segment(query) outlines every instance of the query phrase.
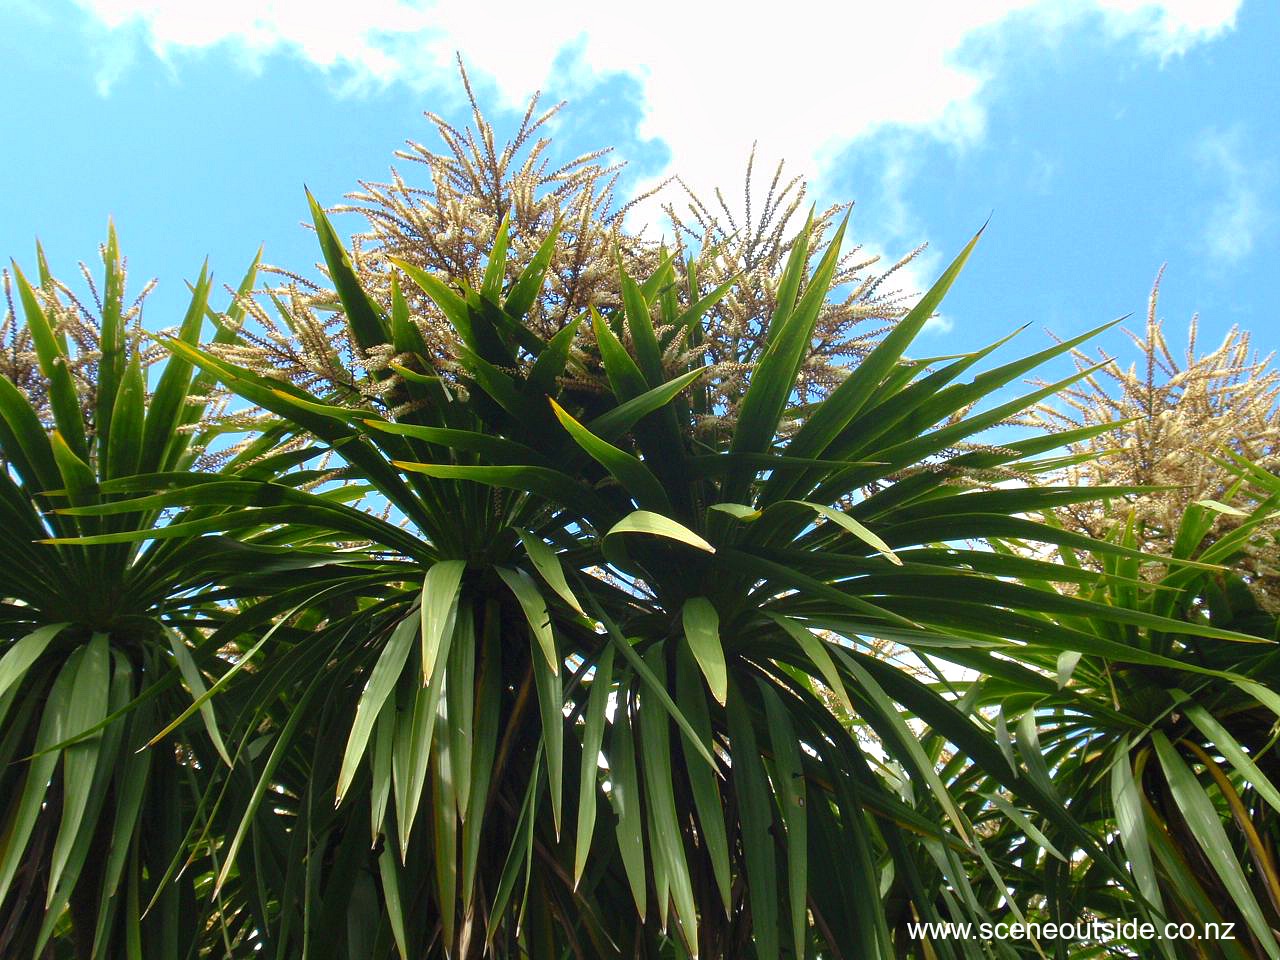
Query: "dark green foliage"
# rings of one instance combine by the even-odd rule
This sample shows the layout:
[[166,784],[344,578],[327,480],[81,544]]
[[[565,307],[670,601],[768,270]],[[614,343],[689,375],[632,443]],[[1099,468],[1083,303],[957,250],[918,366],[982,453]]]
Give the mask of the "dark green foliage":
[[[1263,730],[1274,722],[1262,676],[1275,647],[1246,643],[1262,621],[1230,579],[1208,594],[1205,567],[1175,556],[1163,591],[1140,580],[1141,554],[1031,518],[1100,492],[1017,483],[1057,465],[1064,435],[969,447],[970,438],[1062,386],[992,404],[994,393],[1081,338],[959,381],[999,345],[929,364],[906,353],[971,254],[976,236],[927,295],[825,401],[797,408],[792,389],[839,253],[840,230],[806,277],[805,236],[779,282],[779,307],[727,438],[699,439],[701,358],[671,375],[672,338],[698,329],[706,302],[684,303],[669,259],[650,277],[619,276],[621,310],[582,317],[544,341],[524,316],[544,280],[544,255],[506,285],[501,232],[480,290],[458,289],[406,265],[405,272],[452,323],[459,363],[439,367],[398,295],[389,317],[362,291],[333,229],[313,200],[317,232],[355,344],[369,357],[374,392],[317,398],[196,340],[196,328],[168,342],[170,368],[217,381],[276,418],[255,446],[215,472],[198,472],[151,429],[156,410],[186,410],[160,386],[146,405],[135,367],[121,366],[104,467],[100,427],[66,429],[74,402],[49,378],[57,431],[50,434],[7,390],[5,538],[41,575],[6,574],[10,642],[0,666],[17,677],[0,698],[9,825],[24,817],[20,783],[45,783],[52,744],[64,755],[50,788],[85,827],[61,841],[56,803],[37,815],[35,840],[0,850],[36,880],[4,899],[16,956],[38,954],[37,931],[13,905],[39,899],[46,864],[71,895],[70,925],[51,910],[48,929],[87,957],[86,922],[108,931],[97,955],[336,957],[1033,957],[1033,943],[916,942],[906,929],[915,920],[1159,915],[1128,836],[1118,845],[1099,786],[1113,770],[1155,749],[1175,805],[1203,821],[1215,805],[1176,744],[1188,727],[1137,729],[1142,708],[1095,696],[1115,675],[1236,694]],[[124,880],[81,898],[77,855],[121,844]],[[1101,573],[1008,550],[1010,538],[1098,552]],[[98,601],[99,616],[69,616],[77,582],[121,584]],[[1114,725],[1101,755],[1074,735],[1087,720]],[[583,362],[600,362],[608,389],[581,391]],[[405,520],[401,526],[349,502],[365,495]],[[599,352],[586,360],[572,342],[589,325]],[[1163,884],[1180,854],[1156,848]],[[1208,619],[1185,605],[1193,594],[1211,598]],[[329,454],[341,467],[332,475],[306,465]],[[964,683],[941,661],[982,672]],[[894,662],[876,652],[885,640],[904,651]]]

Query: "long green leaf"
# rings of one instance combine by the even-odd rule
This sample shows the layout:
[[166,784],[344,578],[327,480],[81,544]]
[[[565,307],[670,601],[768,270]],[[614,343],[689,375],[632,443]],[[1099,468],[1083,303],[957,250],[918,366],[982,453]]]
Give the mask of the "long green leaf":
[[369,675],[357,706],[344,753],[338,778],[336,793],[337,803],[341,802],[355,775],[382,707],[402,673],[418,629],[418,618],[411,614],[400,621],[392,632]]
[[0,902],[4,901],[17,870],[23,859],[31,833],[45,800],[50,781],[60,758],[58,750],[50,748],[66,739],[68,715],[76,678],[84,655],[85,647],[79,647],[66,661],[53,684],[46,700],[35,742],[36,752],[28,766],[17,808],[6,826],[4,843],[0,850]]
[[[43,923],[38,935],[33,955],[40,955],[53,932],[56,922],[69,902],[88,859],[93,842],[99,835],[100,816],[113,775],[125,724],[116,723],[106,728],[94,744],[97,753],[89,787],[87,800],[75,825],[75,837],[65,862],[60,881],[52,890],[48,899]],[[110,651],[109,657],[115,668],[109,682],[102,714],[117,713],[127,708],[133,696],[133,669],[128,659],[118,651]]]
[[34,291],[16,263],[11,262],[26,320],[26,326],[31,335],[41,373],[48,383],[49,401],[58,432],[62,435],[73,455],[83,461],[89,458],[83,417],[80,401],[66,356],[53,328]]
[[456,800],[458,815],[464,818],[469,804],[473,758],[476,690],[475,686],[476,658],[478,654],[472,610],[468,607],[465,614],[460,613],[468,622],[460,625],[449,653],[445,687],[445,713],[448,723],[448,753],[451,766],[449,781],[452,793]]
[[68,625],[64,622],[40,627],[15,642],[0,660],[0,695],[4,695],[10,687],[19,682],[33,663],[37,661],[50,644]]
[[788,899],[792,924],[793,943],[796,957],[803,957],[808,927],[807,893],[808,875],[808,831],[807,794],[802,768],[801,749],[790,715],[776,692],[762,680],[759,684],[768,723],[776,777],[776,791],[786,832],[788,861]]
[[389,696],[380,711],[374,726],[371,762],[370,817],[372,843],[376,844],[385,831],[385,817],[391,793],[392,764],[396,726],[395,698]]
[[[666,712],[645,704],[642,696],[639,710],[643,751],[644,783],[654,830],[651,836],[651,848],[657,858],[662,860],[684,939],[689,946],[692,957],[697,958],[698,928],[692,883],[684,849],[681,820],[676,811],[669,739],[669,721]],[[661,645],[654,645],[648,657],[651,668],[663,668],[663,650]]]
[[613,393],[624,402],[640,397],[653,388],[646,380],[644,375],[608,324],[592,307],[593,331],[600,350],[602,362]]
[[537,802],[541,780],[542,748],[540,743],[534,759],[535,774],[529,778],[518,819],[513,832],[513,836],[489,913],[486,942],[491,944],[494,936],[505,917],[510,899],[522,867],[525,872],[527,892],[530,861],[537,810]]
[[[436,670],[427,686],[413,685],[412,706],[408,717],[400,715],[393,758],[393,770],[399,850],[402,863],[408,863],[408,851],[414,825],[427,782],[435,749],[435,730],[446,674],[446,670]],[[447,632],[442,643],[442,654],[447,657],[456,632],[471,631],[470,607],[462,606],[455,621],[454,630]]]
[[[743,398],[731,445],[731,452],[765,453],[777,435],[779,422],[788,399],[795,387],[795,379],[811,339],[812,331],[838,265],[840,248],[847,225],[847,215],[834,235],[796,307],[770,329],[767,347],[752,376],[750,384]],[[726,486],[724,498],[735,501],[741,500],[749,474],[739,472]]]
[[[686,733],[684,755],[686,769],[698,819],[700,839],[710,860],[726,917],[731,915],[732,885],[728,842],[721,795],[715,771],[690,750]],[[696,733],[701,750],[712,750],[713,738],[709,708],[692,656],[687,650],[678,649],[676,660],[677,701]]]
[[519,320],[524,318],[542,290],[546,274],[556,248],[556,244],[561,228],[559,222],[553,225],[527,265],[513,284],[510,292],[502,307],[508,315]]
[[580,775],[574,866],[574,888],[580,883],[590,849],[596,818],[596,806],[599,789],[598,767],[609,697],[612,688],[614,651],[612,647],[607,647],[595,666],[584,716],[585,722],[582,739],[583,744]]
[[480,293],[487,298],[496,302],[501,296],[505,278],[509,231],[510,212],[504,214],[496,232],[494,240],[488,254],[488,258],[480,287]]
[[0,376],[0,438],[6,457],[24,484],[36,489],[45,490],[57,488],[61,481],[45,429],[28,400],[8,378]]
[[[207,692],[207,688],[196,664],[184,641],[175,632],[169,632],[170,648],[184,680],[192,694],[193,699],[199,699]],[[201,718],[219,756],[229,768],[233,765],[220,732],[212,702],[206,700],[200,708]]]
[[983,232],[979,230],[929,290],[903,318],[899,320],[872,352],[859,363],[805,423],[788,444],[788,453],[798,456],[820,456],[843,429],[864,407],[936,310],[962,270]]
[[139,357],[135,354],[127,364],[116,395],[111,417],[111,430],[105,460],[99,464],[99,474],[105,478],[131,475],[137,472],[141,462],[145,417],[146,389]]
[[1280,813],[1280,792],[1231,734],[1209,711],[1199,704],[1184,704],[1184,713],[1244,778],[1273,809]]
[[901,752],[897,758],[914,770],[915,774],[925,782],[962,839],[969,841],[970,832],[962,815],[936,771],[933,763],[925,753],[916,734],[909,728],[896,707],[882,688],[865,668],[842,649],[836,648],[835,653],[868,698],[877,715],[886,726],[877,725],[874,718],[868,718],[883,736],[893,738]]
[[797,643],[810,661],[818,670],[824,682],[836,695],[850,716],[854,715],[854,709],[834,661],[827,650],[825,641],[816,636],[808,629],[796,621],[768,611],[766,615],[785,630]]
[[780,501],[780,503],[791,503],[806,507],[850,533],[888,559],[891,563],[901,566],[903,562],[881,538],[845,512],[821,504],[804,501]]
[[531,649],[531,666],[536,686],[542,730],[542,734],[555,833],[558,840],[561,826],[563,789],[564,719],[564,696],[558,669],[560,656],[555,650],[554,636],[548,631],[549,646],[531,630],[531,639],[547,658],[539,657],[537,649]]
[[464,480],[533,493],[563,504],[574,504],[586,514],[589,520],[608,512],[608,507],[590,488],[564,472],[550,468],[531,466],[482,466],[435,464],[393,460],[392,465],[402,470],[419,473],[438,478]]
[[1272,932],[1240,866],[1213,802],[1163,732],[1156,730],[1151,734],[1157,755],[1174,797],[1193,834],[1266,954],[1272,960],[1280,959],[1280,943]]
[[[104,275],[102,294],[96,405],[93,413],[99,457],[103,457],[112,444],[111,436],[114,431],[115,411],[119,404],[118,392],[125,369],[125,330],[123,320],[123,295],[124,273],[114,224],[109,221],[107,243],[103,249]],[[65,351],[65,333],[62,333],[63,347]]]
[[[63,793],[62,816],[50,863],[47,903],[51,903],[56,893],[59,880],[68,863],[76,837],[81,828],[97,768],[102,737],[98,736],[67,747],[63,757]],[[65,729],[71,737],[97,724],[107,713],[110,678],[110,650],[106,633],[96,633],[90,640],[80,661],[69,704],[66,709]]]
[[484,816],[488,801],[496,751],[503,692],[502,653],[499,638],[500,616],[498,603],[491,598],[485,602],[482,630],[484,654],[481,663],[476,712],[471,794],[463,822],[462,853],[462,874],[463,892],[468,918],[473,904],[476,874],[482,842],[489,836],[484,830]]
[[[136,828],[142,808],[150,768],[151,752],[134,753],[130,751],[122,760],[117,770],[114,787],[116,802],[110,851],[103,872],[102,900],[106,905],[114,902],[128,860],[137,842]],[[95,934],[95,955],[99,950],[106,933],[110,910],[101,910],[98,928]],[[139,732],[146,728],[135,718],[130,730]]]
[[585,617],[585,612],[569,587],[559,558],[553,549],[540,537],[535,533],[521,528],[518,533],[534,568],[552,590],[573,609]]
[[531,577],[524,571],[518,568],[498,567],[497,573],[516,597],[552,675],[558,675],[560,668],[559,656],[555,646],[555,639],[545,601]]
[[401,960],[409,960],[407,941],[405,914],[400,885],[400,868],[391,849],[387,847],[379,854],[378,861],[383,897],[397,950]]
[[709,748],[701,740],[687,719],[679,709],[663,684],[628,641],[621,636],[611,622],[604,620],[610,640],[640,678],[643,684],[658,700],[689,739],[699,754],[711,769],[717,769],[715,761]]
[[[139,469],[143,473],[174,467],[168,454],[175,444],[185,445],[190,435],[177,432],[192,383],[193,366],[187,358],[173,355],[165,364],[146,409]],[[178,333],[179,341],[193,346],[199,339],[211,284],[206,262],[192,288],[191,299]]]
[[697,534],[678,522],[660,514],[645,510],[635,510],[613,525],[605,537],[627,533],[652,535],[675,540],[709,553],[715,553],[715,547]]
[[1142,896],[1158,910],[1163,906],[1157,883],[1143,810],[1143,800],[1132,771],[1129,758],[1130,741],[1127,736],[1122,741],[1111,771],[1111,798],[1121,842]]
[[670,511],[670,502],[661,483],[643,461],[592,434],[551,398],[550,403],[556,417],[577,444],[616,478],[622,487],[639,506],[657,511]]
[[613,728],[608,756],[611,787],[609,797],[616,815],[616,836],[625,872],[639,916],[645,918],[647,911],[647,873],[645,867],[645,849],[643,833],[643,815],[635,764],[635,750],[630,721],[626,707],[620,702],[613,719]]
[[308,189],[306,195],[328,271],[346,313],[348,324],[357,347],[363,352],[388,342],[390,333],[386,317],[364,290],[347,253],[323,209]]
[[681,375],[664,384],[645,391],[590,421],[585,427],[603,440],[612,440],[618,438],[647,415],[662,408],[705,373],[707,368],[703,367]]
[[465,561],[445,560],[433,564],[424,576],[420,605],[422,668],[423,686],[427,684],[432,678],[444,638],[450,633],[458,607],[461,582],[466,566]]
[[759,957],[779,957],[779,914],[778,874],[772,834],[774,824],[770,791],[749,712],[741,690],[733,690],[727,702],[728,729],[734,757],[733,780],[739,819],[742,829],[748,894],[752,920],[752,934]]
[[456,920],[457,890],[457,801],[451,779],[452,771],[447,740],[442,740],[436,750],[432,773],[432,807],[433,861],[443,937],[446,943],[453,944]]
[[723,707],[728,693],[728,678],[724,652],[720,639],[718,614],[713,604],[704,597],[694,597],[685,601],[682,610],[682,617],[684,632],[688,645],[705,677],[713,695]]

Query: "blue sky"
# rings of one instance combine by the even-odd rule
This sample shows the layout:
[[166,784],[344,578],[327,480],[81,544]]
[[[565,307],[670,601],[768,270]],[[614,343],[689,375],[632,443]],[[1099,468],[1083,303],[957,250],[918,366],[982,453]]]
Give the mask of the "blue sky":
[[[1128,312],[1139,323],[1156,269],[1168,261],[1160,308],[1179,341],[1192,312],[1200,312],[1205,347],[1234,323],[1251,331],[1264,353],[1279,345],[1280,247],[1280,73],[1274,66],[1280,7],[1265,0],[1000,0],[968,5],[934,2],[783,5],[785,21],[746,11],[730,19],[686,5],[655,2],[640,19],[616,20],[607,5],[567,2],[554,14],[499,2],[480,19],[462,3],[371,0],[337,9],[280,0],[191,4],[172,0],[0,0],[0,66],[7,143],[0,153],[0,251],[30,268],[37,234],[60,276],[93,257],[112,215],[130,260],[131,286],[159,277],[148,325],[176,324],[185,287],[206,255],[220,280],[233,283],[260,243],[268,261],[299,270],[317,259],[305,218],[304,182],[326,203],[335,203],[361,179],[384,180],[394,151],[407,137],[432,143],[423,109],[466,122],[451,56],[463,53],[489,118],[510,129],[532,90],[569,102],[555,134],[562,156],[614,144],[637,186],[674,171],[703,187],[720,183],[736,191],[752,140],[767,164],[780,157],[808,176],[818,199],[857,201],[852,232],[866,247],[896,256],[927,240],[931,250],[902,279],[919,290],[991,213],[992,225],[977,256],[918,353],[964,350],[1030,321],[1026,349],[1045,343],[1044,327],[1066,336]],[[1104,344],[1126,358],[1125,342],[1113,336]]]

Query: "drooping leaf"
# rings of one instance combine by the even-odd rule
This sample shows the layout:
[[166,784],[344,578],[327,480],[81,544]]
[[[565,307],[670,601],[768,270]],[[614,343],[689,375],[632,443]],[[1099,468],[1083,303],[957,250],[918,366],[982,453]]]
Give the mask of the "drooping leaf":
[[35,741],[37,753],[29,763],[17,806],[7,827],[5,844],[0,850],[0,901],[4,900],[25,853],[32,831],[45,800],[50,780],[61,757],[59,751],[51,748],[65,739],[73,690],[86,648],[82,647],[72,653],[61,669],[51,688],[45,703]]
[[1157,730],[1152,733],[1152,741],[1173,795],[1206,857],[1213,866],[1267,956],[1273,960],[1280,957],[1280,945],[1273,934],[1240,866],[1212,801],[1163,732]]
[[433,564],[424,576],[420,607],[423,686],[431,680],[441,649],[443,640],[450,632],[458,606],[461,581],[466,566],[465,562],[457,560],[444,560]]
[[[689,750],[686,738],[685,765],[699,823],[699,833],[708,855],[726,916],[730,916],[732,898],[730,857],[722,799],[715,770]],[[713,736],[709,709],[690,652],[678,649],[676,660],[677,680],[677,701],[695,731],[702,750],[711,751],[713,744]]]
[[734,757],[733,778],[738,814],[741,825],[748,894],[752,919],[752,934],[759,956],[779,956],[779,911],[778,874],[772,837],[773,823],[769,785],[760,757],[758,744],[745,700],[740,690],[732,690],[727,702],[728,729]]
[[[170,648],[184,680],[191,692],[194,699],[199,699],[207,692],[207,688],[196,664],[184,642],[176,633],[170,632]],[[220,731],[212,702],[205,699],[200,708],[202,721],[219,756],[229,768],[233,765],[225,745]]]
[[609,797],[616,816],[616,837],[626,875],[639,916],[645,918],[647,910],[647,877],[641,801],[635,763],[635,750],[630,720],[625,706],[621,705],[615,713],[608,755],[611,786]]
[[1120,837],[1132,871],[1143,896],[1157,908],[1161,908],[1161,898],[1157,884],[1143,811],[1142,798],[1133,774],[1129,759],[1129,739],[1125,738],[1121,743],[1111,773],[1110,785],[1112,802]]
[[[51,857],[47,903],[52,903],[62,872],[67,865],[77,836],[82,826],[99,759],[101,736],[95,736],[69,746],[63,754],[63,796],[61,821]],[[76,674],[65,716],[65,731],[70,738],[96,725],[107,713],[110,682],[110,650],[106,633],[95,633],[84,649]]]
[[388,639],[371,671],[358,704],[343,757],[337,785],[337,802],[341,802],[354,777],[359,764],[363,757],[377,718],[403,670],[418,630],[418,618],[410,615],[399,622]]
[[807,792],[802,768],[801,747],[789,714],[776,692],[766,683],[760,681],[759,685],[768,723],[776,778],[776,791],[786,832],[788,866],[787,870],[788,902],[790,909],[793,942],[796,957],[804,956],[808,927],[808,827]]
[[625,533],[653,535],[678,541],[708,553],[715,553],[715,548],[703,538],[678,522],[660,514],[645,510],[636,510],[613,525],[605,536],[613,536]]
[[559,675],[560,663],[555,646],[555,640],[545,602],[532,578],[521,569],[500,567],[496,571],[516,597],[552,675]]
[[555,552],[539,537],[533,532],[521,529],[518,534],[535,569],[553,591],[573,609],[585,617],[585,612],[579,602],[570,589],[566,580],[563,568]]
[[59,623],[40,627],[15,642],[0,660],[0,695],[4,694],[14,685],[20,682],[27,671],[40,657],[52,642],[69,624]]
[[[563,710],[564,704],[563,689],[558,669],[560,657],[555,648],[555,636],[549,635],[549,654],[548,645],[531,630],[531,638],[536,640],[537,649],[531,651],[531,662],[541,718],[542,736],[555,831],[558,839],[560,833],[563,790],[564,719]],[[537,655],[539,651],[548,655],[545,660]]]
[[[642,694],[640,716],[645,790],[652,824],[651,849],[655,859],[662,862],[684,939],[693,957],[697,958],[698,922],[693,890],[674,793],[669,734],[669,721],[666,712],[645,708]],[[661,645],[654,645],[648,658],[651,669],[662,667],[663,650]]]
[[596,804],[600,786],[598,780],[598,767],[603,738],[609,696],[612,690],[614,649],[607,646],[594,669],[585,715],[585,724],[582,736],[582,758],[580,775],[574,865],[574,887],[580,883],[590,849],[596,818]]
[[682,610],[684,633],[690,649],[704,675],[713,695],[720,704],[724,705],[728,690],[728,678],[724,652],[721,643],[719,631],[719,616],[714,606],[705,597],[694,597],[685,601]]

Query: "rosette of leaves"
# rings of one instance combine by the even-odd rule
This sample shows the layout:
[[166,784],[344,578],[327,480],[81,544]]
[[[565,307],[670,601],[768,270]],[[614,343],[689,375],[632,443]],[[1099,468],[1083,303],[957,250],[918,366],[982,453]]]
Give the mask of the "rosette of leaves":
[[[360,351],[395,356],[369,375],[380,387],[317,399],[289,384],[175,340],[170,346],[257,406],[283,415],[343,463],[341,478],[372,489],[404,522],[400,526],[370,514],[334,514],[329,534],[372,544],[346,584],[362,595],[349,611],[329,617],[309,638],[270,645],[236,681],[257,713],[244,712],[245,728],[262,734],[252,790],[225,803],[217,891],[241,889],[256,902],[232,923],[234,942],[296,956],[306,942],[329,942],[345,957],[433,952],[472,956],[487,946],[506,954],[535,927],[520,922],[536,885],[538,918],[573,915],[573,938],[586,937],[607,953],[628,894],[620,876],[603,886],[618,902],[574,883],[541,857],[543,829],[559,834],[567,794],[573,799],[580,756],[563,712],[566,704],[609,685],[585,683],[600,667],[602,636],[573,593],[559,551],[581,533],[578,514],[565,512],[545,496],[476,484],[466,472],[487,462],[520,475],[522,483],[558,483],[557,455],[575,450],[547,400],[560,392],[575,326],[546,343],[518,324],[543,282],[555,236],[513,284],[503,289],[501,239],[482,287],[461,296],[424,274],[419,277],[457,321],[459,337],[479,379],[441,378],[396,286],[389,314],[363,292],[330,224],[314,201],[312,208],[329,270],[343,296],[350,337]],[[208,483],[197,490],[200,501],[239,506],[222,517],[227,529],[259,526],[261,509],[281,497],[280,483],[269,482],[253,497]],[[624,433],[697,379],[691,372],[626,404],[597,401],[613,430]],[[143,502],[181,508],[193,503],[192,488],[150,493]],[[627,591],[600,586],[593,598],[611,610],[627,606]],[[579,508],[597,512],[621,494],[589,491]],[[513,409],[532,416],[527,430],[498,428]],[[323,531],[318,492],[312,507],[298,501],[295,521],[312,514]],[[247,848],[257,834],[273,835],[282,826],[289,840]],[[524,371],[516,394],[502,392],[506,371]],[[434,474],[397,466],[426,460],[440,465]]]
[[[960,759],[953,768],[953,788],[973,800],[973,818],[994,828],[987,845],[997,860],[1019,864],[1023,903],[1047,921],[1090,915],[1120,918],[1142,912],[1162,929],[1165,923],[1190,924],[1200,932],[1210,923],[1233,935],[1206,941],[1164,940],[1158,946],[1161,957],[1198,958],[1207,944],[1216,957],[1275,957],[1280,951],[1280,876],[1275,865],[1280,825],[1280,771],[1274,753],[1280,707],[1275,678],[1280,657],[1275,616],[1261,607],[1238,564],[1252,537],[1273,525],[1280,505],[1280,484],[1267,472],[1239,458],[1219,461],[1215,468],[1238,479],[1226,494],[1228,502],[1206,501],[1189,505],[1175,534],[1171,559],[1091,553],[1059,545],[1063,560],[1077,569],[1098,568],[1106,575],[1075,590],[1085,600],[1184,623],[1192,629],[1178,632],[1081,616],[1062,616],[1056,626],[1080,633],[1084,642],[1065,642],[1056,656],[1031,651],[996,670],[988,658],[968,658],[967,665],[989,674],[972,685],[967,698],[973,709],[994,716],[999,744],[1010,765],[1042,779],[1081,821],[1109,840],[1133,877],[1130,897],[1121,897],[1106,878],[1063,857],[1057,827],[1019,810],[1021,827],[1004,815],[1017,801]],[[1115,544],[1129,549],[1139,545],[1137,511],[1115,516]],[[1231,514],[1232,531],[1222,535],[1214,527],[1223,512]],[[1100,640],[1124,647],[1125,656],[1090,646]],[[1059,891],[1035,907],[1036,892]],[[1213,628],[1233,631],[1236,640],[1214,635]],[[1136,942],[1128,946],[1139,952],[1156,948]],[[1247,514],[1229,503],[1252,503]]]
[[[621,309],[581,317],[547,340],[522,321],[542,286],[555,237],[510,281],[501,229],[479,287],[461,289],[404,263],[404,271],[450,322],[458,338],[460,370],[442,378],[394,281],[389,310],[367,294],[320,207],[312,214],[353,341],[363,353],[393,357],[369,372],[379,389],[317,399],[285,381],[179,341],[170,347],[252,403],[286,419],[344,462],[343,477],[375,492],[404,524],[334,508],[323,493],[299,494],[296,522],[271,511],[281,484],[264,482],[252,499],[221,494],[227,528],[299,523],[309,536],[367,538],[366,562],[347,573],[353,601],[289,642],[253,649],[255,669],[239,675],[258,762],[247,802],[225,804],[217,889],[259,890],[234,944],[293,957],[320,943],[331,956],[632,955],[695,956],[966,956],[964,944],[910,940],[909,920],[989,918],[1003,902],[969,875],[999,873],[967,808],[945,785],[917,723],[1058,832],[1057,850],[1122,886],[1133,882],[1122,861],[1035,772],[1008,763],[992,722],[908,672],[871,654],[866,638],[893,640],[926,662],[1058,655],[1075,647],[1141,667],[1149,655],[1056,622],[1067,617],[1230,641],[1239,635],[1010,579],[1095,583],[1100,573],[953,544],[1012,535],[1132,559],[1136,551],[1028,519],[1028,514],[1120,490],[993,486],[982,479],[1019,477],[1056,465],[1040,457],[1107,425],[995,447],[965,446],[969,438],[1062,388],[1060,383],[983,407],[994,392],[1091,334],[961,380],[1004,342],[929,364],[904,354],[961,269],[972,243],[904,320],[821,402],[797,410],[791,392],[841,247],[839,230],[807,278],[809,232],[802,232],[778,281],[778,301],[730,438],[700,440],[696,418],[713,410],[697,354],[702,316],[725,291],[679,285],[669,258],[641,281],[620,270]],[[608,392],[575,392],[572,338],[588,322],[600,349]],[[661,363],[666,340],[681,333],[692,346],[688,369],[671,378]],[[884,756],[872,755],[848,729],[851,721],[875,731]],[[182,506],[192,494],[179,489],[144,502]]]
[[[5,318],[7,374],[0,382],[0,643],[0,956],[183,956],[208,922],[212,905],[196,901],[193,880],[202,870],[177,871],[189,854],[207,872],[208,849],[192,853],[186,838],[200,795],[231,763],[216,707],[204,695],[229,665],[218,650],[234,651],[239,635],[223,631],[235,590],[209,591],[231,581],[251,556],[267,580],[275,549],[254,530],[238,530],[239,540],[200,537],[219,508],[193,507],[176,514],[138,503],[121,513],[110,508],[160,483],[180,486],[205,477],[194,470],[216,437],[201,426],[214,383],[182,357],[151,365],[160,355],[145,347],[135,308],[126,308],[124,267],[113,228],[104,247],[98,316],[68,298],[38,250],[39,280],[34,285],[14,266],[18,307]],[[202,269],[174,338],[194,345],[210,310],[211,277]],[[227,474],[263,478],[282,465],[267,458],[247,466],[275,441],[269,431],[222,464]],[[165,722],[189,708],[200,720],[153,739]],[[240,288],[252,288],[253,268]]]
[[[654,223],[680,252],[673,266],[681,287],[693,284],[711,290],[731,281],[725,294],[705,308],[696,345],[685,342],[684,330],[664,337],[664,368],[671,377],[689,365],[685,354],[693,347],[709,368],[701,387],[713,401],[697,420],[703,435],[728,436],[750,371],[762,357],[769,320],[777,310],[778,281],[804,218],[809,185],[800,176],[785,176],[780,162],[765,185],[760,183],[753,153],[747,160],[740,202],[731,207],[720,190],[706,203],[676,177],[682,197],[667,180],[636,196],[621,196],[617,188],[626,164],[608,162],[609,147],[559,162],[548,127],[565,104],[542,111],[536,94],[506,143],[483,114],[459,60],[460,78],[471,108],[471,123],[460,128],[430,113],[439,145],[411,142],[396,157],[417,165],[422,177],[404,177],[393,167],[391,183],[367,182],[329,213],[359,213],[367,226],[353,235],[349,259],[363,290],[388,315],[400,295],[430,357],[446,377],[457,371],[455,327],[433,298],[412,283],[392,288],[402,263],[433,274],[453,286],[479,287],[500,232],[505,255],[503,284],[513,284],[541,251],[545,278],[520,321],[531,334],[547,341],[591,306],[608,313],[622,306],[618,261],[634,276],[649,276],[666,255],[655,235],[629,226],[648,206]],[[252,312],[241,343],[223,349],[223,358],[315,392],[340,394],[379,386],[359,374],[386,359],[355,344],[333,275],[318,284],[285,268],[263,268],[284,278]],[[919,247],[891,265],[878,266],[879,257],[852,245],[828,278],[829,287],[797,375],[797,393],[802,402],[823,398],[906,310],[907,295],[892,286],[891,276],[923,250]],[[605,381],[592,326],[584,322],[573,341],[571,371],[583,390],[603,390]],[[852,204],[844,202],[813,214],[805,256],[812,257]],[[547,259],[543,245],[553,233],[557,238]],[[813,262],[806,261],[802,281],[812,275]]]

